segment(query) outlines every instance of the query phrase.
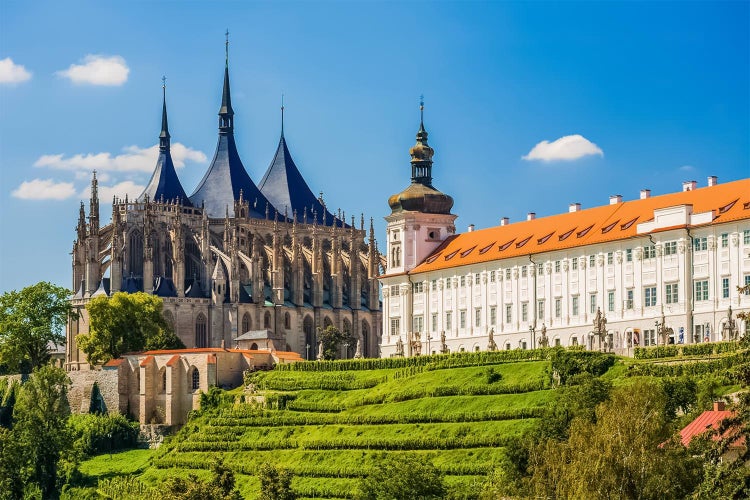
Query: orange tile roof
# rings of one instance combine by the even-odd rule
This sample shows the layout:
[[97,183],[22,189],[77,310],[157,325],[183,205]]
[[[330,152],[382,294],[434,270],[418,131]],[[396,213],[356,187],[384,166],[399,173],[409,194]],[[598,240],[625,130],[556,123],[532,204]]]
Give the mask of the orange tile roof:
[[166,366],[173,366],[178,363],[180,359],[180,355],[176,354],[174,354],[166,364]]
[[216,354],[208,354],[207,357],[207,364],[215,364],[217,363],[217,359]]
[[141,367],[145,367],[149,364],[154,361],[154,357],[151,355],[149,355],[141,361],[140,366]]
[[121,365],[125,360],[126,359],[120,358],[116,358],[110,360],[102,366],[105,368],[117,367]]
[[[710,410],[705,411],[692,422],[680,431],[681,440],[683,445],[687,447],[694,437],[698,436],[709,430],[717,430],[722,421],[735,415],[734,411],[726,410]],[[715,436],[714,439],[719,439],[719,436]]]
[[[750,218],[750,179],[743,179],[714,186],[606,205],[578,211],[565,213],[459,234],[449,238],[409,274],[420,273],[486,262],[632,238],[638,236],[637,229],[638,224],[652,220],[656,209],[685,205],[693,205],[693,214],[713,211],[713,224],[722,223]],[[661,227],[656,232],[667,230]],[[685,226],[677,226],[670,229],[676,229]]]

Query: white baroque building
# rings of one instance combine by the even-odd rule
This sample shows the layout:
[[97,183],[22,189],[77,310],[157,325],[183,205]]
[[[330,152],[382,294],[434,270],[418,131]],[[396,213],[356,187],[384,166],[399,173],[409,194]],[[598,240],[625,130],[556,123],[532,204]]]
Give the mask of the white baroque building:
[[455,234],[452,198],[432,187],[432,149],[427,144],[427,133],[422,125],[411,153],[412,174],[410,187],[388,199],[392,212],[387,218],[387,268],[381,277],[383,326],[381,357],[449,352],[534,348],[544,345],[584,345],[588,349],[599,349],[600,337],[594,334],[597,312],[607,320],[602,331],[605,346],[627,355],[634,346],[726,340],[733,335],[750,335],[750,323],[736,319],[736,313],[750,310],[750,294],[737,292],[737,287],[750,284],[750,178],[719,184],[716,177],[708,177],[708,186],[698,188],[695,181],[683,182],[682,191],[658,196],[642,189],[639,199],[624,201],[621,195],[612,196],[608,205],[584,209],[573,203],[567,213],[537,218],[530,212],[526,220],[510,224],[506,218],[496,227]]

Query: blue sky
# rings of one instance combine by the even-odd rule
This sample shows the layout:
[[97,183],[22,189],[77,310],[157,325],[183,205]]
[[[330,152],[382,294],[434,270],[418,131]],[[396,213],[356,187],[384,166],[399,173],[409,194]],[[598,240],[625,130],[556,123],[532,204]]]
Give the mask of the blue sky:
[[707,175],[717,175],[722,182],[750,176],[750,2],[498,2],[494,3],[192,2],[36,2],[4,0],[0,8],[0,293],[46,279],[70,287],[70,257],[79,201],[85,197],[91,169],[99,168],[103,190],[102,218],[109,222],[111,192],[137,193],[150,177],[160,124],[162,75],[166,75],[171,140],[184,146],[176,156],[184,189],[191,194],[210,161],[216,142],[224,53],[224,29],[230,30],[230,64],[237,143],[250,176],[258,183],[271,160],[279,139],[281,93],[286,99],[285,135],[296,162],[314,192],[322,191],[329,206],[375,218],[378,237],[383,238],[388,196],[408,186],[410,171],[408,149],[413,145],[419,121],[418,95],[425,94],[425,122],[435,154],[434,185],[454,197],[458,228],[493,226],[504,216],[518,222],[531,210],[542,216],[566,211],[569,203],[581,202],[584,208],[607,203],[610,194],[637,199],[640,188],[651,188],[653,195],[679,190],[684,179],[705,185]]

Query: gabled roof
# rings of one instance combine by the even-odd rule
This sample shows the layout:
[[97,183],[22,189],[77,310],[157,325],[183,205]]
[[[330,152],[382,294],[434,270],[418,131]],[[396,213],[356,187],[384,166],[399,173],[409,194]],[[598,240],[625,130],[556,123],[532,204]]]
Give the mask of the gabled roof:
[[[721,423],[726,419],[736,416],[735,411],[725,410],[723,404],[719,406],[715,403],[713,410],[705,411],[693,421],[680,431],[680,435],[682,444],[687,447],[694,437],[698,436],[710,430],[718,430]],[[715,436],[714,439],[725,438],[730,438],[739,433],[737,429],[730,428],[725,431],[722,436]],[[739,446],[744,445],[744,440],[743,436],[739,435],[733,444]]]
[[292,158],[282,132],[277,150],[271,163],[259,184],[259,188],[269,201],[281,214],[288,212],[289,218],[293,215],[296,209],[298,222],[302,222],[306,208],[308,222],[313,222],[313,213],[317,213],[318,222],[322,223],[324,213],[326,225],[333,225],[334,217],[322,204],[318,198],[312,192],[302,176]]
[[[464,233],[449,238],[409,274],[414,274],[467,265],[626,239],[638,236],[638,224],[654,220],[654,210],[691,204],[693,214],[706,213],[709,217],[701,224],[715,224],[750,218],[750,178],[718,185],[613,204]],[[652,230],[655,232],[697,225],[692,223]]]

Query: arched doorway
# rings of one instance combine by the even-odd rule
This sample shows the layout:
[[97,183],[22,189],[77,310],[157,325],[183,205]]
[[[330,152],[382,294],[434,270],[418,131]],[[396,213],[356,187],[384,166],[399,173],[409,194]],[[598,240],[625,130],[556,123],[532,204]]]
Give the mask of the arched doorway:
[[362,320],[361,329],[361,334],[362,344],[361,348],[363,357],[370,357],[370,330],[368,322],[366,320]]
[[312,316],[306,315],[303,321],[303,330],[305,337],[305,355],[307,360],[311,360],[315,358],[317,354],[317,346],[314,331],[314,326]]

